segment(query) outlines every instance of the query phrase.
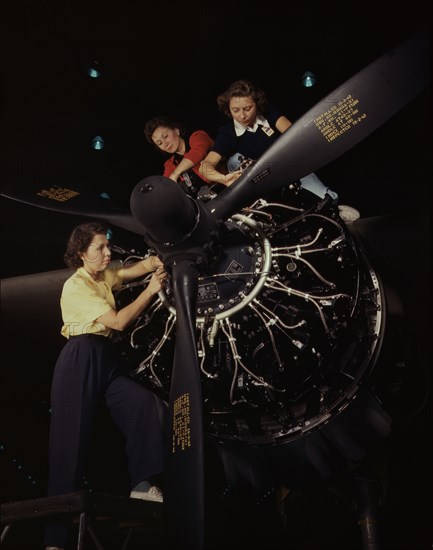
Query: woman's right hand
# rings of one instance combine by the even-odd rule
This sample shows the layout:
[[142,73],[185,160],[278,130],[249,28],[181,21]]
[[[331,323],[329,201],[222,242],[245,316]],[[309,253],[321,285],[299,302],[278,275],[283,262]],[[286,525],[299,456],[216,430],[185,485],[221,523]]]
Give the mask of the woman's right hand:
[[238,170],[229,173],[223,176],[223,185],[228,186],[229,186],[235,181],[242,175],[242,171]]

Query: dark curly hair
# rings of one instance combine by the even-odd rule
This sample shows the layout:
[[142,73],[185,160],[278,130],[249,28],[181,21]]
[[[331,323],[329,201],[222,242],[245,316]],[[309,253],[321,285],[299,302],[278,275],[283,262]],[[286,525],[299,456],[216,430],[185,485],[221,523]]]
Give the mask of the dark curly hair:
[[146,138],[148,142],[154,146],[157,150],[161,152],[161,149],[152,141],[152,136],[156,129],[161,126],[166,127],[173,129],[178,129],[181,137],[185,139],[186,129],[182,123],[175,119],[165,115],[161,115],[152,118],[147,121],[144,128],[144,133]]
[[83,261],[80,256],[86,251],[95,235],[100,234],[106,235],[108,230],[107,225],[101,222],[89,222],[77,226],[72,232],[67,244],[67,248],[64,254],[64,260],[67,266],[71,268],[77,269],[83,265]]
[[251,97],[256,104],[257,114],[260,115],[264,113],[268,104],[268,100],[264,91],[250,81],[245,79],[239,80],[232,83],[226,91],[217,96],[217,102],[219,110],[226,115],[231,118],[231,115],[229,106],[230,100],[234,97]]

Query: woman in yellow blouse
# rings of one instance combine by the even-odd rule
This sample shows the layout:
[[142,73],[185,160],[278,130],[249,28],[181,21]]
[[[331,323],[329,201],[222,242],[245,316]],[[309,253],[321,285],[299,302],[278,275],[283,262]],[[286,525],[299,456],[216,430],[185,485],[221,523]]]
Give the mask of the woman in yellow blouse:
[[[63,321],[61,333],[68,339],[55,365],[51,393],[51,422],[50,427],[48,496],[59,495],[79,490],[84,466],[91,443],[97,409],[101,401],[107,407],[115,423],[124,436],[130,477],[131,497],[162,502],[162,491],[153,483],[163,472],[165,404],[154,394],[132,379],[111,339],[115,331],[121,331],[134,322],[161,289],[167,274],[159,257],[151,256],[127,266],[110,267],[111,253],[106,225],[98,222],[80,224],[73,230],[64,257],[66,264],[76,270],[64,284],[60,302]],[[134,301],[117,311],[113,292],[125,282],[150,274],[151,278],[147,285]],[[63,549],[66,545],[68,533],[64,526],[48,525],[45,532],[46,550]]]

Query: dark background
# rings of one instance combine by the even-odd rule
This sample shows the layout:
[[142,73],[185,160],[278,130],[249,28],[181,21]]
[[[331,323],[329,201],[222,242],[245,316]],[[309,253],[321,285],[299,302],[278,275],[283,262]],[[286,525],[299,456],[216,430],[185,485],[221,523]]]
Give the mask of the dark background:
[[[225,120],[216,108],[216,96],[234,80],[248,77],[266,90],[270,99],[294,121],[326,95],[373,60],[429,25],[431,12],[423,3],[415,1],[401,8],[384,3],[308,2],[291,3],[263,2],[126,2],[114,5],[103,1],[67,2],[20,0],[2,8],[1,22],[3,47],[2,184],[79,185],[110,194],[113,199],[128,201],[131,189],[145,176],[160,173],[163,157],[144,140],[143,127],[148,118],[162,113],[179,117],[193,128],[200,127],[213,135]],[[360,145],[316,173],[340,195],[340,202],[354,205],[365,217],[426,204],[430,197],[431,116],[429,91],[424,92]],[[50,226],[39,222],[40,212],[24,216],[28,223],[26,254],[16,254],[23,216],[11,212],[18,206],[2,201],[4,228],[3,250],[8,261],[2,261],[2,276],[10,276],[62,265],[60,260],[67,232],[51,233],[52,222],[62,218],[44,215]],[[308,69],[317,76],[317,85],[308,89],[302,86],[301,77]],[[100,64],[102,78],[91,79],[86,72],[94,60]],[[97,152],[89,145],[96,135],[104,136],[105,148]],[[48,238],[41,256],[41,236]]]
[[[399,7],[395,3],[363,2],[192,2],[80,2],[20,0],[1,6],[2,72],[1,185],[78,185],[109,194],[112,200],[127,203],[131,189],[144,177],[161,172],[162,157],[144,140],[143,127],[147,119],[160,113],[175,116],[214,135],[224,119],[217,111],[215,96],[238,78],[249,78],[266,90],[270,99],[294,122],[320,99],[379,56],[431,24],[431,8],[418,0]],[[381,525],[383,549],[420,550],[431,548],[431,399],[429,395],[431,359],[430,312],[430,241],[432,121],[430,88],[422,93],[364,141],[316,173],[340,195],[340,202],[357,207],[363,220],[373,220],[366,232],[373,260],[400,293],[408,315],[409,335],[419,354],[412,373],[406,371],[399,383],[395,429],[381,452],[386,457],[380,477],[388,482],[381,489]],[[49,381],[61,338],[43,327],[26,332],[24,312],[21,325],[4,327],[2,344],[4,380],[2,391],[2,501],[44,496],[45,487]],[[62,253],[71,228],[85,219],[30,207],[2,197],[2,279],[63,268]],[[361,548],[361,540],[353,492],[343,479],[305,489],[293,497],[289,527],[278,544],[283,548],[308,549]],[[242,515],[237,502],[225,504],[229,512],[239,517],[238,529],[245,534],[232,539],[240,549],[252,524],[263,525],[270,542],[262,547],[277,548],[265,510],[252,509],[247,498]],[[309,69],[317,76],[317,85],[307,90],[301,83],[302,74]],[[98,61],[103,76],[92,80],[86,72],[93,61]],[[96,152],[89,143],[97,135],[104,136],[105,149]]]

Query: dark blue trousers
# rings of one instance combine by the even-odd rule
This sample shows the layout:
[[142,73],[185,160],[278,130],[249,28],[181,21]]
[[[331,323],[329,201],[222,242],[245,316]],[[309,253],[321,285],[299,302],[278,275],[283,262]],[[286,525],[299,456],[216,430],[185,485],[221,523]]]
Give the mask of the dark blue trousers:
[[[92,440],[97,410],[101,403],[105,403],[116,425],[124,435],[131,485],[131,489],[140,482],[161,473],[163,469],[166,406],[158,397],[130,378],[122,363],[122,358],[108,338],[95,335],[81,335],[70,338],[60,354],[55,367],[51,391],[51,417],[49,443],[49,467],[48,496],[64,494],[79,490]],[[53,525],[45,529],[45,544],[62,547],[66,545],[67,529]]]

